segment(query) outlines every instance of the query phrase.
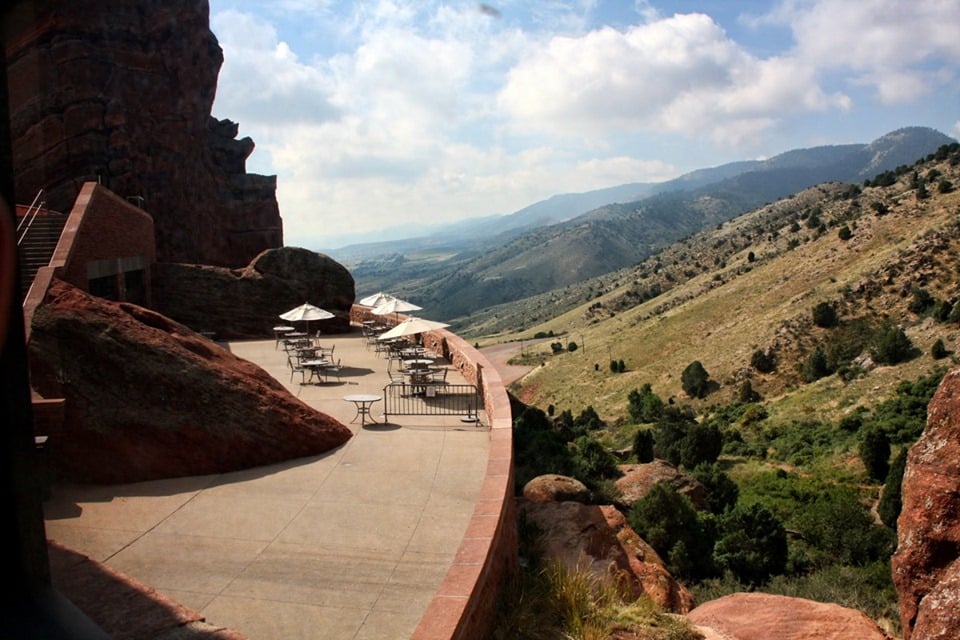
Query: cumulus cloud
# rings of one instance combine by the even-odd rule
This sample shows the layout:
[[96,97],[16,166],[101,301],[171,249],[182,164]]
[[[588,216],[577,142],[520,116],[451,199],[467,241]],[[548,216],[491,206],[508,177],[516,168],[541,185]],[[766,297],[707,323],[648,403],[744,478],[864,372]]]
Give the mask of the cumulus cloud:
[[[672,178],[682,171],[710,165],[708,161],[677,150],[695,147],[705,158],[722,149],[728,160],[779,152],[789,147],[771,147],[771,135],[804,118],[863,112],[865,88],[875,103],[900,104],[931,91],[956,85],[960,42],[955,36],[960,0],[863,0],[784,0],[763,14],[735,24],[746,32],[728,31],[715,18],[698,12],[661,16],[652,0],[620,6],[615,21],[598,15],[610,6],[590,0],[575,2],[501,0],[485,9],[478,2],[285,0],[265,5],[244,0],[213,0],[211,25],[225,52],[214,115],[234,119],[259,147],[248,163],[252,171],[276,173],[286,239],[304,241],[396,225],[401,220],[453,221],[462,217],[511,212],[554,194]],[[753,47],[741,37],[772,32],[793,35],[792,41]],[[222,2],[249,9],[215,9]]]
[[553,135],[580,136],[610,136],[625,131],[666,130],[693,136],[706,135],[719,141],[733,142],[766,129],[785,113],[849,108],[850,100],[843,94],[828,94],[820,87],[816,69],[797,58],[757,59],[731,40],[709,16],[691,13],[658,20],[622,32],[606,27],[579,38],[555,37],[547,46],[524,59],[510,73],[499,99],[500,105],[514,117],[518,128],[540,129]]
[[790,0],[766,17],[766,21],[788,25],[793,32],[796,43],[794,55],[821,69],[850,71],[852,83],[874,87],[878,98],[886,104],[911,102],[929,92],[934,85],[958,82],[954,71],[960,59],[960,40],[957,21],[960,16],[960,0],[868,0],[853,2],[842,0]]

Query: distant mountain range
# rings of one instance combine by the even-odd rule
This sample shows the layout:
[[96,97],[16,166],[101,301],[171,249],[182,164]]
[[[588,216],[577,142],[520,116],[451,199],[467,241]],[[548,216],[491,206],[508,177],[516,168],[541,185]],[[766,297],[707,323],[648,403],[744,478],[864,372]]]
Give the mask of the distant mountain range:
[[822,182],[861,183],[883,172],[910,164],[955,140],[931,128],[911,127],[891,132],[871,143],[825,146],[789,151],[766,160],[737,162],[699,170],[663,183],[633,183],[585,193],[557,195],[508,215],[475,219],[453,224],[421,238],[350,246],[327,253],[352,270],[358,292],[387,290],[424,306],[423,316],[450,321],[482,309],[560,288],[636,263],[675,241]]

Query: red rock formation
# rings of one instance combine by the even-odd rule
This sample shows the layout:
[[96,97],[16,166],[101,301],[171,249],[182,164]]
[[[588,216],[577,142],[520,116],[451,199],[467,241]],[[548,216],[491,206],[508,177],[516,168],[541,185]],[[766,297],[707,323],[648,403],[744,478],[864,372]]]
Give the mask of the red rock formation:
[[701,604],[687,615],[690,621],[717,637],[729,640],[891,640],[889,636],[863,613],[834,604],[828,604],[797,598],[759,593],[737,593]]
[[349,313],[355,297],[354,279],[347,269],[327,256],[303,249],[290,247],[268,250],[260,254],[245,269],[230,269],[212,266],[158,263],[153,266],[152,295],[153,307],[161,313],[198,331],[213,331],[218,338],[243,338],[272,336],[272,326],[285,323],[277,315],[308,302],[335,314],[335,318],[312,322],[310,328],[328,333],[343,333],[350,329]]
[[352,432],[336,420],[305,405],[261,368],[232,354],[211,341],[162,315],[128,303],[114,303],[88,295],[73,286],[55,280],[45,301],[35,312],[29,353],[33,386],[42,396],[66,398],[64,432],[50,434],[50,452],[55,472],[68,479],[99,483],[123,483],[162,478],[228,472],[321,453],[347,442]]
[[157,258],[163,261],[242,266],[265,248],[282,246],[282,227],[276,197],[276,177],[245,174],[245,161],[255,146],[249,138],[236,140],[237,124],[210,118],[223,54],[209,27],[209,6],[204,0],[51,0],[42,3],[22,2],[7,13],[6,32],[11,131],[16,193],[21,200],[31,201],[40,188],[45,189],[47,208],[68,211],[84,181],[99,181],[119,195],[133,199],[154,217],[157,239]]
[[534,477],[523,487],[523,497],[530,502],[555,502],[564,501],[589,502],[591,497],[589,489],[581,482],[573,478],[556,474],[548,474]]
[[927,423],[923,434],[909,451],[902,487],[902,510],[898,520],[898,547],[892,559],[893,576],[898,592],[904,640],[921,640],[957,638],[960,633],[960,368],[946,375],[928,406]]
[[624,474],[614,482],[621,495],[621,500],[624,505],[630,506],[646,495],[657,483],[668,483],[679,493],[687,496],[697,509],[708,510],[705,488],[694,478],[681,472],[675,467],[663,460],[658,459],[648,463],[618,465],[619,470]]
[[569,570],[587,570],[599,579],[613,581],[631,589],[634,596],[647,595],[659,606],[666,610],[681,613],[689,611],[694,605],[693,597],[685,587],[675,581],[656,552],[630,527],[622,513],[612,506],[596,506],[567,501],[561,502],[521,503],[519,511],[542,531],[541,544],[546,558],[559,560]]

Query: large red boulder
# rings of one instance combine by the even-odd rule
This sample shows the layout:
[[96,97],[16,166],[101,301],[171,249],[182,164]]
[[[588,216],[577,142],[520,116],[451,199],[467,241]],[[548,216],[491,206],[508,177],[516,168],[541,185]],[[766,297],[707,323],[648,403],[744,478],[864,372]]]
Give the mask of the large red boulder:
[[272,326],[287,323],[277,318],[279,314],[308,302],[335,314],[333,318],[311,322],[309,330],[327,333],[341,333],[350,331],[350,312],[355,296],[354,278],[346,268],[328,256],[301,248],[286,247],[266,250],[257,256],[243,270],[204,265],[159,263],[152,266],[152,306],[158,311],[198,331],[211,331],[219,338],[235,339],[272,336]]
[[694,600],[690,592],[673,578],[656,552],[630,527],[622,513],[613,506],[588,505],[577,502],[525,502],[521,503],[520,512],[542,532],[540,543],[546,559],[560,561],[569,571],[587,571],[599,580],[628,587],[635,597],[647,596],[665,610],[684,614],[694,606]]
[[686,474],[664,460],[657,459],[647,463],[618,465],[619,470],[624,474],[614,482],[620,493],[620,500],[625,506],[629,507],[642,498],[656,485],[662,483],[667,483],[679,493],[688,497],[696,508],[706,510],[708,506],[705,487],[693,477]]
[[902,510],[898,520],[898,546],[892,560],[893,576],[898,592],[904,640],[922,640],[956,638],[960,632],[960,369],[948,372],[928,406],[926,427],[922,436],[909,450],[902,486]]
[[701,604],[686,616],[706,636],[734,640],[891,640],[889,636],[862,612],[842,607],[836,604],[822,603],[798,598],[760,593],[737,593]]
[[303,403],[260,367],[237,357],[205,337],[157,313],[129,303],[116,303],[94,297],[57,279],[34,314],[29,348],[32,386],[43,397],[66,398],[63,431],[49,434],[53,468],[60,476],[77,481],[100,483],[126,483],[153,479],[227,472],[323,453],[346,442],[352,436],[348,427]]

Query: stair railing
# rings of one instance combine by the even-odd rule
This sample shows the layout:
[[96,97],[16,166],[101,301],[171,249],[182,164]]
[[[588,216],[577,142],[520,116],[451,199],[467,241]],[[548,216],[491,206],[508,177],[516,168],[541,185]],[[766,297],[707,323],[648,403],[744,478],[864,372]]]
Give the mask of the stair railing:
[[17,244],[19,247],[25,238],[36,217],[43,207],[44,202],[41,198],[44,189],[40,189],[31,204],[26,213],[18,224],[17,229],[18,238]]

